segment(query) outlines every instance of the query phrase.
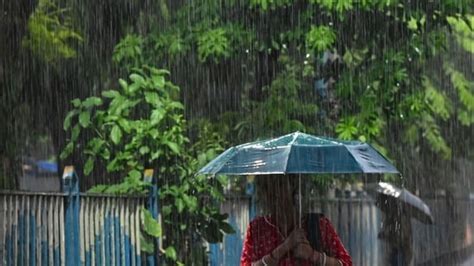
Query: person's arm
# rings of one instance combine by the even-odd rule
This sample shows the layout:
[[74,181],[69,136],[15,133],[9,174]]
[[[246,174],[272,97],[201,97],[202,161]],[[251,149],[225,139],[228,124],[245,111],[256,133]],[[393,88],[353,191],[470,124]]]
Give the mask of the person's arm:
[[333,265],[352,266],[352,259],[343,244],[331,223],[325,216],[320,219],[320,228],[322,228],[323,243],[322,243],[325,248],[328,252],[331,257],[328,257],[326,265]]

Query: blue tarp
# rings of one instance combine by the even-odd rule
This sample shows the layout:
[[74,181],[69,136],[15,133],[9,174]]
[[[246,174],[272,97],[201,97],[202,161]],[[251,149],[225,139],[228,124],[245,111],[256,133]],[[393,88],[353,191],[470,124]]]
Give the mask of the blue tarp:
[[36,161],[35,163],[39,171],[43,172],[56,173],[58,172],[58,167],[57,163],[43,160],[39,160],[41,161]]

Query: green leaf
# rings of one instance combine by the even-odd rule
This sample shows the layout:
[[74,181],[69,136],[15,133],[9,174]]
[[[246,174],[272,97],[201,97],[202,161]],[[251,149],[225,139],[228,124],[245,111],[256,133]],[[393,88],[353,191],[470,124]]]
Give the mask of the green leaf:
[[461,124],[465,126],[469,126],[474,123],[474,112],[470,112],[466,110],[464,110],[459,108],[458,111],[458,119],[461,123]]
[[152,73],[152,77],[155,76],[159,76],[170,75],[170,71],[165,69],[158,69],[154,67],[149,67],[150,72]]
[[455,18],[456,17],[448,17],[447,21],[448,21],[452,29],[454,29],[454,35],[457,41],[467,52],[474,53],[474,47],[472,44],[474,40],[474,33],[473,29],[474,25],[474,17],[471,11],[469,15]]
[[151,254],[154,253],[154,249],[155,249],[154,245],[153,240],[145,238],[141,233],[140,236],[140,248],[143,252]]
[[60,155],[60,159],[63,160],[64,160],[73,152],[74,148],[74,144],[73,142],[69,142],[63,150]]
[[102,139],[97,137],[92,139],[88,142],[88,149],[91,149],[93,153],[98,153],[102,147],[105,143],[106,142]]
[[89,111],[84,111],[79,114],[79,123],[83,128],[87,128],[90,124],[90,115],[91,115]]
[[118,125],[114,125],[111,131],[110,136],[111,139],[114,144],[118,145],[120,143],[122,136],[122,132],[119,126]]
[[138,74],[134,73],[130,75],[130,78],[133,82],[138,84],[141,85],[145,83],[145,79],[143,78],[144,77]]
[[180,149],[178,145],[176,143],[168,141],[164,141],[164,145],[165,143],[175,154],[179,154],[180,153]]
[[208,162],[207,157],[205,153],[200,153],[202,154],[199,154],[197,158],[198,160],[199,166],[203,166]]
[[90,97],[88,98],[82,102],[82,106],[86,108],[89,108],[94,106],[98,106],[102,105],[102,99],[101,99],[97,97]]
[[148,132],[151,137],[155,139],[159,137],[161,133],[155,128],[153,128]]
[[129,177],[135,180],[140,180],[142,175],[140,171],[136,170],[131,170],[133,171],[130,171],[128,175],[129,175]]
[[94,159],[93,157],[89,157],[86,162],[84,168],[84,173],[86,176],[89,175],[92,171],[94,167]]
[[217,175],[216,177],[220,184],[225,185],[227,185],[229,181],[227,176],[225,175]]
[[126,119],[120,118],[121,119],[117,119],[119,120],[117,121],[120,126],[126,133],[130,133],[131,131],[130,121]]
[[170,107],[178,109],[184,109],[184,107],[182,103],[181,102],[173,101],[175,102],[170,102],[169,105]]
[[161,158],[159,157],[163,155],[163,151],[161,150],[157,150],[159,151],[154,152],[151,157],[151,160],[154,160],[159,158]]
[[72,110],[66,115],[63,126],[64,130],[68,130],[71,124],[71,121],[74,115],[75,115],[79,112],[76,110]]
[[183,194],[183,199],[186,204],[186,205],[190,211],[194,212],[197,208],[198,206],[198,202],[196,197],[185,195],[187,194]]
[[425,89],[425,100],[430,108],[434,113],[438,115],[444,120],[446,120],[450,118],[452,111],[451,103],[448,98],[435,87],[429,79],[425,77],[422,82]]
[[106,167],[108,173],[109,172],[113,172],[121,169],[121,166],[120,166],[118,161],[117,158],[112,159],[114,160],[109,161],[109,162]]
[[152,80],[154,87],[161,88],[163,88],[165,84],[165,77],[161,75],[152,75]]
[[167,216],[171,214],[172,212],[172,207],[170,206],[163,206],[162,210],[162,214],[163,216]]
[[175,205],[178,211],[178,213],[182,213],[182,212],[184,209],[185,205],[183,199],[179,198],[176,198],[175,201]]
[[80,132],[80,127],[79,125],[75,125],[72,130],[71,135],[71,141],[73,141],[73,142],[77,140],[79,136]]
[[142,208],[143,226],[144,231],[149,235],[155,237],[161,237],[162,233],[160,224],[152,217],[152,215],[148,209]]
[[102,92],[102,96],[106,98],[115,98],[119,96],[120,96],[120,92],[119,92],[115,90],[107,90]]
[[77,98],[75,100],[74,98],[71,102],[75,108],[78,108],[81,104],[81,100]]
[[160,103],[160,99],[159,98],[158,93],[154,92],[145,92],[145,98],[146,102],[147,102],[153,105],[156,105]]
[[416,31],[418,28],[418,22],[415,18],[411,17],[407,23],[408,30],[409,29],[410,29],[414,31]]
[[160,121],[164,118],[165,114],[165,110],[160,108],[152,111],[151,117],[151,121],[150,121],[152,125],[156,125],[160,123]]
[[115,46],[113,54],[112,60],[124,66],[128,67],[140,65],[143,60],[142,55],[143,37],[133,34],[128,34],[121,39],[119,43]]
[[312,26],[310,32],[307,33],[306,38],[306,44],[309,49],[318,52],[322,52],[330,48],[334,43],[336,39],[336,35],[334,31],[329,27],[325,26]]
[[452,83],[457,90],[459,99],[463,104],[467,110],[474,110],[474,94],[473,90],[474,86],[474,83],[467,80],[463,73],[459,72],[460,71],[455,70],[453,66],[447,64],[444,66],[446,72],[450,75]]
[[355,138],[359,131],[356,120],[354,117],[347,117],[349,118],[344,118],[340,120],[336,127],[336,133],[338,133],[338,137],[344,140],[350,140]]
[[128,83],[124,80],[123,79],[119,79],[119,83],[123,90],[128,93],[129,91],[128,87]]
[[87,193],[102,193],[110,186],[106,185],[96,185],[94,186],[87,191]]
[[336,2],[335,8],[336,6],[336,10],[340,13],[344,13],[343,12],[351,10],[353,7],[353,0],[339,0],[334,2]]
[[128,92],[133,94],[134,93],[138,91],[139,91],[140,88],[142,88],[142,83],[131,83],[128,88]]
[[175,248],[172,246],[170,246],[166,248],[165,252],[165,256],[174,261],[178,260],[177,259],[177,254]]
[[144,146],[140,147],[139,151],[141,155],[144,155],[150,152],[150,148],[147,146]]
[[221,28],[213,29],[203,32],[198,38],[198,56],[200,61],[204,62],[210,58],[212,58],[216,63],[219,58],[226,57],[230,56],[230,42],[226,35],[225,29]]
[[423,137],[427,140],[430,145],[432,150],[442,155],[444,159],[449,160],[452,155],[452,151],[441,134],[439,127],[436,123],[434,118],[428,114],[424,114],[422,118],[421,124],[420,124],[423,130]]
[[107,161],[111,160],[110,159],[110,150],[108,148],[104,148],[104,150],[103,148],[100,154],[101,158],[102,158]]

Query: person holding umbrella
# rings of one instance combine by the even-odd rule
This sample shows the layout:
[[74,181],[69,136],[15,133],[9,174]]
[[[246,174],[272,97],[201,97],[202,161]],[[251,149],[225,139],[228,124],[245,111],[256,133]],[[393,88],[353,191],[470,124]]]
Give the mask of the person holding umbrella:
[[384,182],[377,182],[379,183],[367,185],[366,189],[369,194],[376,200],[376,204],[382,212],[382,229],[378,237],[386,242],[387,246],[386,257],[386,265],[399,266],[411,265],[413,257],[412,238],[412,232],[411,217],[415,218],[421,222],[427,224],[433,224],[434,220],[430,209],[426,203],[418,197],[406,189],[398,187],[390,183]]
[[[299,228],[299,205],[298,179],[289,175],[266,175],[256,178],[256,184],[258,200],[262,208],[270,215],[259,216],[252,220],[246,232],[241,259],[241,266],[278,265],[352,265],[352,260],[329,220],[321,215],[303,215]],[[316,241],[308,241],[314,233],[318,236]],[[313,222],[312,218],[317,218]]]
[[410,266],[413,257],[412,236],[412,227],[410,217],[405,211],[392,201],[386,201],[381,197],[377,197],[376,203],[383,213],[382,224],[383,226],[381,231],[379,232],[378,237],[386,242],[387,248],[385,259],[386,265],[397,266]]
[[254,219],[249,226],[241,259],[241,265],[311,265],[315,264],[326,265],[352,265],[352,261],[328,219],[323,216],[314,214],[302,215],[302,175],[311,174],[366,174],[399,173],[397,169],[382,155],[368,144],[357,141],[345,141],[324,137],[319,137],[299,132],[294,132],[277,138],[243,144],[229,148],[201,169],[197,174],[245,176],[255,175],[258,184],[257,193],[266,204],[262,204],[271,214]]

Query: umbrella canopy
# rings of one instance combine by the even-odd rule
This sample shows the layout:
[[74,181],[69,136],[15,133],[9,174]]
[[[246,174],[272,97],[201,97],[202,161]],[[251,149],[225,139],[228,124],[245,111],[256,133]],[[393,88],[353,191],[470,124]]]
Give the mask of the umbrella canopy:
[[[399,173],[397,169],[385,158],[368,144],[357,141],[344,141],[323,137],[317,137],[299,132],[295,132],[278,138],[239,145],[228,149],[201,169],[197,174],[205,174],[216,175],[220,174],[231,175],[253,175],[276,174],[305,174],[330,173],[334,174],[355,173]],[[301,228],[302,207],[301,198],[301,175],[299,175],[299,218]]]
[[409,191],[405,189],[396,187],[392,184],[384,182],[380,182],[376,184],[370,184],[367,186],[367,190],[372,197],[378,198],[383,201],[392,201],[392,203],[399,204],[403,208],[407,209],[409,214],[420,221],[426,224],[432,224],[434,220],[429,207],[418,197]]
[[250,175],[269,174],[296,174],[329,173],[339,174],[350,173],[399,173],[395,167],[383,156],[368,144],[357,141],[344,141],[323,137],[318,137],[298,132],[273,139],[249,143],[231,147],[200,170],[198,174]]

